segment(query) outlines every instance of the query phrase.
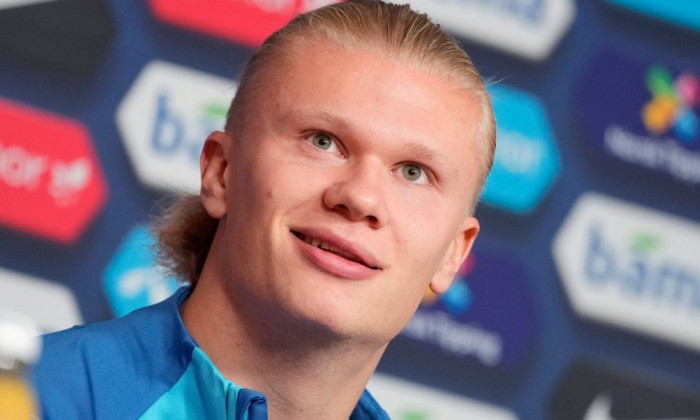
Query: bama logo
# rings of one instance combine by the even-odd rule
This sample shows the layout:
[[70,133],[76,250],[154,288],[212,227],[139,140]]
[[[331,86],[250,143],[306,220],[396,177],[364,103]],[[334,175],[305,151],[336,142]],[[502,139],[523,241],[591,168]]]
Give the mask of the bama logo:
[[391,419],[398,420],[443,420],[466,419],[493,420],[516,420],[517,416],[506,409],[458,395],[449,393],[423,385],[380,373],[375,373],[371,378],[367,386],[370,393],[378,400]]
[[272,33],[286,24],[296,15],[336,1],[330,0],[209,0],[203,1],[181,0],[149,0],[148,2],[156,18],[167,23],[235,42],[257,47]]
[[199,158],[204,141],[212,131],[223,129],[227,109],[235,93],[237,85],[234,81],[162,61],[151,61],[142,71],[117,108],[116,121],[130,159],[138,177],[145,184],[156,189],[193,193],[199,192],[200,183]]
[[0,189],[3,204],[0,208],[0,223],[9,227],[62,243],[72,243],[77,239],[103,206],[108,191],[100,167],[93,149],[90,133],[80,122],[0,99]]
[[415,9],[428,14],[435,22],[440,24],[447,30],[455,34],[527,59],[542,60],[548,57],[570,26],[576,13],[574,0],[410,0],[409,2]]
[[649,16],[691,29],[700,31],[700,3],[696,0],[675,0],[671,1],[665,0],[607,0],[611,3],[633,11],[643,13]]
[[451,356],[477,362],[483,366],[491,368],[514,365],[523,359],[533,345],[538,332],[538,322],[530,291],[524,278],[524,270],[510,260],[472,251],[447,291],[441,297],[427,291],[421,305],[400,335]]
[[644,208],[594,193],[585,193],[577,202],[553,241],[553,256],[568,297],[575,311],[584,317],[648,335],[696,350],[700,350],[700,335],[696,334],[700,326],[700,261],[697,257],[697,251],[700,247],[700,225],[695,223],[653,210]]
[[104,274],[104,286],[107,297],[113,312],[118,317],[145,306],[157,303],[167,298],[175,292],[179,286],[177,278],[168,274],[166,270],[156,264],[156,241],[152,233],[144,226],[138,226],[129,231],[112,259],[106,268]]
[[481,199],[484,202],[518,214],[527,214],[537,206],[553,183],[561,169],[559,155],[546,112],[538,98],[522,91],[500,85],[489,87],[497,124],[497,144],[493,167],[487,179]]
[[586,139],[593,148],[608,157],[626,164],[653,171],[671,179],[696,187],[700,185],[700,72],[689,70],[676,70],[667,65],[650,61],[642,61],[608,50],[603,50],[586,69],[578,85],[575,102],[582,120]]

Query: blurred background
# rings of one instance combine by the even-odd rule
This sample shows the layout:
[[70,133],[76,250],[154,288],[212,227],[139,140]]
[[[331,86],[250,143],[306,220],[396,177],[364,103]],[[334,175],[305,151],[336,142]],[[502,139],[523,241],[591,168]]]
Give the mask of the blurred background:
[[[700,73],[700,4],[692,0],[416,0],[413,7],[430,15],[459,40],[489,83],[498,125],[497,159],[476,213],[483,229],[472,254],[445,296],[426,296],[417,314],[390,347],[369,387],[397,419],[587,419],[700,418]],[[243,64],[263,39],[295,14],[324,2],[306,0],[0,0],[0,310],[25,314],[44,332],[116,317],[169,296],[179,283],[154,264],[149,224],[158,208],[178,191],[195,192],[198,188],[198,153],[208,132],[220,128]]]

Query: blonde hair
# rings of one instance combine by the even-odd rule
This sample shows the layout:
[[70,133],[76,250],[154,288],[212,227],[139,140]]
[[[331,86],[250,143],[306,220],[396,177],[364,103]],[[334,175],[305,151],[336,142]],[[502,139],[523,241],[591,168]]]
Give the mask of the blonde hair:
[[[490,99],[482,79],[466,52],[462,50],[453,37],[442,30],[425,15],[414,12],[409,5],[390,4],[379,0],[351,0],[333,4],[299,15],[285,26],[270,36],[248,62],[240,78],[238,90],[227,115],[225,129],[239,137],[244,132],[248,119],[255,117],[247,108],[264,84],[262,80],[284,60],[295,60],[293,47],[301,43],[325,42],[348,51],[360,50],[396,60],[402,64],[431,74],[446,78],[457,85],[466,88],[480,100],[482,113],[477,132],[478,150],[482,165],[481,175],[472,201],[475,205],[492,164],[495,151],[495,123]],[[219,221],[210,217],[203,208],[199,196],[184,196],[172,205],[154,226],[159,242],[159,258],[161,263],[183,279],[195,284],[201,272]]]

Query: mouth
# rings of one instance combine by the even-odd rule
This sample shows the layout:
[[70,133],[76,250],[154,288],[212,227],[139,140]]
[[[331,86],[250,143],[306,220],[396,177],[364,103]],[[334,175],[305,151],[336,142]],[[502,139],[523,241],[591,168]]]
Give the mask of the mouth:
[[364,266],[373,270],[379,270],[380,268],[367,262],[359,256],[346,250],[341,249],[329,243],[312,237],[306,236],[301,233],[296,231],[291,232],[299,239],[310,245],[339,256],[353,262]]

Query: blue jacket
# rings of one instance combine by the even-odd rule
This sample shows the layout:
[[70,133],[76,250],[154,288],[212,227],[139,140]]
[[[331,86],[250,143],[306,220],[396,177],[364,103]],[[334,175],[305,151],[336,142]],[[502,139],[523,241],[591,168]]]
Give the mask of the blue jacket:
[[[36,388],[44,419],[231,419],[252,420],[267,419],[267,403],[264,395],[256,391],[240,387],[223,377],[205,353],[199,348],[184,326],[178,309],[189,293],[189,288],[183,287],[166,301],[134,312],[122,318],[78,327],[46,335],[43,339],[42,358],[32,371],[32,380]],[[387,415],[365,390],[350,418],[354,420],[388,419]]]

